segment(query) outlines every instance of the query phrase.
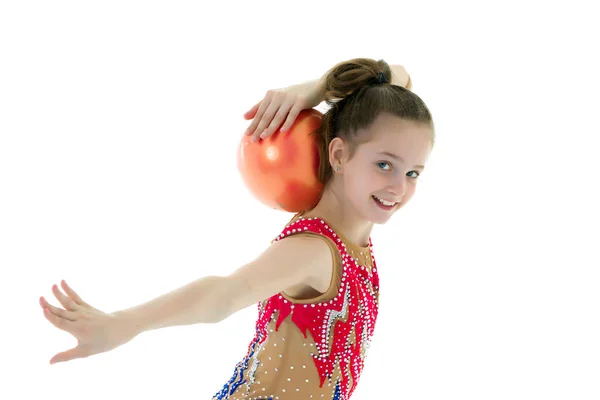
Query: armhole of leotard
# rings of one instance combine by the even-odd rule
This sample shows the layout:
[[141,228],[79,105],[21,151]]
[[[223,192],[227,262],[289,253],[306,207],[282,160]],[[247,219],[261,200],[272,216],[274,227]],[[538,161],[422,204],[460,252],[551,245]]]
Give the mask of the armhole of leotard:
[[315,297],[307,299],[298,299],[291,296],[282,291],[280,294],[289,301],[299,304],[309,304],[329,301],[337,295],[341,284],[342,272],[342,259],[339,250],[333,240],[323,235],[309,231],[303,231],[289,236],[295,236],[299,235],[304,236],[319,237],[327,243],[331,252],[333,265],[330,283],[327,291]]

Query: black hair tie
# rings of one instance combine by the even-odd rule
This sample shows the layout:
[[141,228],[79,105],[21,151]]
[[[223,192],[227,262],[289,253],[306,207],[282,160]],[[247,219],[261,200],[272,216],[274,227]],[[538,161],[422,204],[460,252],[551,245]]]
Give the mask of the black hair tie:
[[383,72],[379,72],[377,76],[377,83],[379,84],[388,83],[387,79],[384,74]]

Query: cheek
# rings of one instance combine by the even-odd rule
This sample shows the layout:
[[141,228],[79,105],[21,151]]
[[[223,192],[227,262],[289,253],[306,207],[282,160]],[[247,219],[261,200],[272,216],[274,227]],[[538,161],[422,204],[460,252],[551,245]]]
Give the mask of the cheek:
[[414,194],[416,189],[415,185],[409,185],[411,184],[407,185],[406,190],[403,197],[402,203],[406,203],[412,198]]
[[382,174],[378,174],[376,171],[365,168],[358,169],[358,168],[345,176],[346,180],[346,187],[348,188],[349,192],[357,196],[363,197],[379,190],[386,185],[386,181]]
[[372,169],[367,169],[363,170],[361,178],[364,186],[369,188],[372,190],[381,190],[381,188],[389,184],[389,176],[386,176],[386,174],[374,168],[370,168]]
[[382,173],[381,173],[374,172],[370,174],[368,178],[371,186],[376,188],[378,190],[389,185],[391,180],[389,175],[386,175]]

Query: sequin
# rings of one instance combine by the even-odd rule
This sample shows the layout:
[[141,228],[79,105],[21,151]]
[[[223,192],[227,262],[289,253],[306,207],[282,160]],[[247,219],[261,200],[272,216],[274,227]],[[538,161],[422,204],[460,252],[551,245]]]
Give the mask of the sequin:
[[215,396],[212,400],[285,400],[301,398],[324,398],[336,400],[349,400],[359,381],[371,342],[378,314],[379,280],[370,237],[367,252],[350,243],[321,218],[305,218],[297,214],[272,242],[297,234],[316,234],[332,239],[341,259],[339,289],[331,298],[306,304],[279,293],[257,304],[258,315],[254,337],[244,358],[236,365],[232,377]]

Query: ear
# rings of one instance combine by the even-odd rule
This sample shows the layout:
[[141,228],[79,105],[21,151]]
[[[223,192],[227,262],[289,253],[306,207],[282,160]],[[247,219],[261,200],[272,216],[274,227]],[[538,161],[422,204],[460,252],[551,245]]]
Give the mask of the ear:
[[335,137],[330,142],[328,151],[329,153],[329,161],[333,170],[337,166],[343,166],[346,162],[348,158],[348,147],[346,143],[340,137]]

